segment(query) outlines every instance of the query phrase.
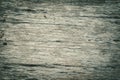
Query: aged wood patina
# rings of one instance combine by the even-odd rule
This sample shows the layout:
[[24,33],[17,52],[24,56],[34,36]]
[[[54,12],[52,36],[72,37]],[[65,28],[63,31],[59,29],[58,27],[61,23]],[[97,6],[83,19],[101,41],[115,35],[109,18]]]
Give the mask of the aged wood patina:
[[0,80],[119,80],[120,78],[120,49],[120,34],[119,36],[120,30],[120,0],[0,0]]

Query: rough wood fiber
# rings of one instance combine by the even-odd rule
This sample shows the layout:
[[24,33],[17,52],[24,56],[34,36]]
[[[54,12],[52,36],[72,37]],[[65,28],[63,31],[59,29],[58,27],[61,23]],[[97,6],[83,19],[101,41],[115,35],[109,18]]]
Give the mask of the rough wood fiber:
[[120,59],[119,61],[120,55],[120,38],[119,34],[120,26],[119,27],[120,21],[120,4],[119,0],[91,0],[93,1],[88,0],[84,1],[85,0],[67,0],[63,1],[47,0],[8,0],[1,0],[0,5],[1,12],[0,13],[0,35],[3,35],[4,31],[4,36],[0,37],[0,80],[119,80],[120,78],[119,74],[120,72],[119,68],[120,64]]

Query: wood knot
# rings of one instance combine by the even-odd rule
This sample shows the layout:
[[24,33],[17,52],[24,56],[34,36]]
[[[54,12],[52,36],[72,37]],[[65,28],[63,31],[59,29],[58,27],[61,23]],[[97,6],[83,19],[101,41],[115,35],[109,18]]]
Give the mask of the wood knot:
[[45,16],[44,14],[44,18],[47,18],[46,14]]
[[3,45],[7,45],[7,42],[4,42]]

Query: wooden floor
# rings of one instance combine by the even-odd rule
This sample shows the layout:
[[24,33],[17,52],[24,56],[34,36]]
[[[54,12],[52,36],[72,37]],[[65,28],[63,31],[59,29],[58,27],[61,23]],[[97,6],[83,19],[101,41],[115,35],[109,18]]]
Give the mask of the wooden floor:
[[118,1],[109,2],[109,0],[105,2],[99,2],[97,1],[93,3],[91,2],[82,2],[78,1],[70,2],[69,1],[65,3],[61,2],[55,2],[49,1],[41,2],[36,0],[35,2],[24,0],[25,1],[20,0],[20,1],[7,2],[3,1],[0,8],[2,12],[0,12],[1,17],[0,18],[0,32],[4,31],[4,36],[0,40],[0,80],[120,80],[119,72],[120,74],[120,59],[119,61],[120,55],[120,35],[119,37],[120,29],[120,2]]

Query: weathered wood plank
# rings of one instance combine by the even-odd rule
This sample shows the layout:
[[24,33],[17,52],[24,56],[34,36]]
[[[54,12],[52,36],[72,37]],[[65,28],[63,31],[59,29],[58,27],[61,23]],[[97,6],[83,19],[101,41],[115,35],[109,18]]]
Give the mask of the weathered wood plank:
[[[106,0],[102,0],[100,4],[98,0],[95,1],[93,0],[94,4],[89,0],[85,1],[77,0],[72,1],[68,0],[64,1],[67,3],[63,3],[59,1],[57,3],[55,0],[49,1],[36,0],[32,2],[23,0],[17,1],[13,0],[12,4],[9,0],[9,5],[4,1],[0,2],[2,7],[4,4],[10,6],[10,9],[6,8],[7,6],[3,7],[3,12],[1,13],[0,26],[0,30],[4,30],[4,36],[0,38],[0,76],[0,80],[19,80],[17,79],[24,80],[89,80],[119,80],[119,51],[120,51],[119,44],[119,18],[120,20],[119,11],[120,5],[119,1],[112,1]],[[119,2],[116,4],[113,2]]]

